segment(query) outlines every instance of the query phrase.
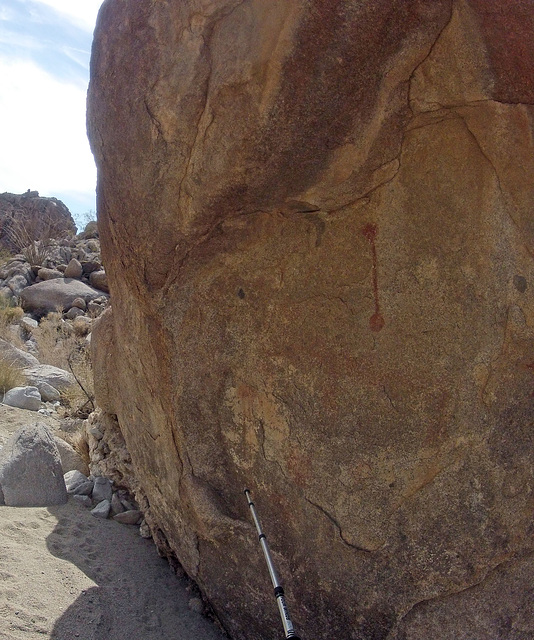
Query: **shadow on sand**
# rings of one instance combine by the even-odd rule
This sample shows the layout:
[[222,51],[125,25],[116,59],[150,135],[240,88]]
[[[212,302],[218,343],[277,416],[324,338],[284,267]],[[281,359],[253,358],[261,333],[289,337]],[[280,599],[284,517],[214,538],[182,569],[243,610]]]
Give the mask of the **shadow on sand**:
[[[78,567],[96,585],[85,590],[55,623],[50,640],[222,640],[226,637],[210,620],[190,609],[189,602],[192,597],[189,580],[174,575],[166,560],[159,557],[152,541],[140,538],[137,527],[118,524],[114,521],[97,519],[84,507],[70,500],[68,504],[47,509],[59,521],[47,539],[47,547],[53,555]],[[69,571],[58,578],[68,582]]]

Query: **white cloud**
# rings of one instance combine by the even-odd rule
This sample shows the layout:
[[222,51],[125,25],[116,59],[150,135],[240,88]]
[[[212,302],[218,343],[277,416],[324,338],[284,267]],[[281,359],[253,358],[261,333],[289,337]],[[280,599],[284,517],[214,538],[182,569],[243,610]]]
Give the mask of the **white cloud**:
[[66,17],[70,18],[73,21],[79,26],[87,30],[92,32],[94,28],[98,11],[101,5],[103,0],[33,0],[36,2],[47,5]]
[[[39,190],[42,195],[53,195],[60,192],[74,191],[93,195],[96,178],[96,171],[86,136],[85,117],[85,90],[71,84],[62,83],[30,61],[11,61],[0,57],[0,76],[2,80],[2,90],[0,94],[0,139],[2,143],[0,155],[0,191],[21,192],[31,189]],[[70,2],[80,2],[83,0],[70,0]]]

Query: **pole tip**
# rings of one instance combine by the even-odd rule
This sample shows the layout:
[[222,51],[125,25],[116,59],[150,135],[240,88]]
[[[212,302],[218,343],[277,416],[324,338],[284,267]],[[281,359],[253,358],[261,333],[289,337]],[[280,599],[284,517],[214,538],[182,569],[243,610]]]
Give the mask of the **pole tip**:
[[246,494],[250,492],[251,491],[247,488],[244,489],[244,494]]

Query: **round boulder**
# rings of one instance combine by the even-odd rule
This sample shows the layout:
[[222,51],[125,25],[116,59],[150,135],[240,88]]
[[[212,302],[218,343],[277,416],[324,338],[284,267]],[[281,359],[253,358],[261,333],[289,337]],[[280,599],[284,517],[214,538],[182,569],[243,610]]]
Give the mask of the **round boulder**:
[[90,282],[91,286],[104,292],[109,293],[109,288],[106,274],[104,270],[98,270],[100,271],[95,271],[90,274]]
[[77,259],[73,258],[70,261],[65,270],[64,275],[67,278],[73,278],[77,279],[81,278],[83,273],[83,269],[81,263]]
[[82,298],[77,298],[72,302],[72,307],[75,307],[81,309],[82,311],[86,311],[87,307],[87,305],[84,299]]

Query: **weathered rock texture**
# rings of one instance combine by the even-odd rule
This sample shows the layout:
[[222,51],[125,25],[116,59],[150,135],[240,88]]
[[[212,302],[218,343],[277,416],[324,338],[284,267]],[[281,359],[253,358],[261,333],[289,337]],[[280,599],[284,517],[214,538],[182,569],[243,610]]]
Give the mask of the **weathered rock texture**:
[[0,484],[2,496],[2,505],[26,507],[33,506],[50,506],[66,503],[67,495],[59,453],[52,434],[46,425],[39,423],[32,425],[27,425],[18,430],[2,451],[0,458]]
[[306,0],[188,0],[162,3],[106,1],[96,30],[89,101],[89,131],[99,170],[98,203],[102,250],[114,305],[95,331],[101,405],[118,419],[152,517],[189,574],[196,579],[234,638],[279,638],[279,622],[263,560],[241,490],[251,488],[288,593],[295,624],[304,637],[389,640],[533,638],[534,462],[532,409],[534,383],[533,212],[534,12],[531,2],[495,0]]

